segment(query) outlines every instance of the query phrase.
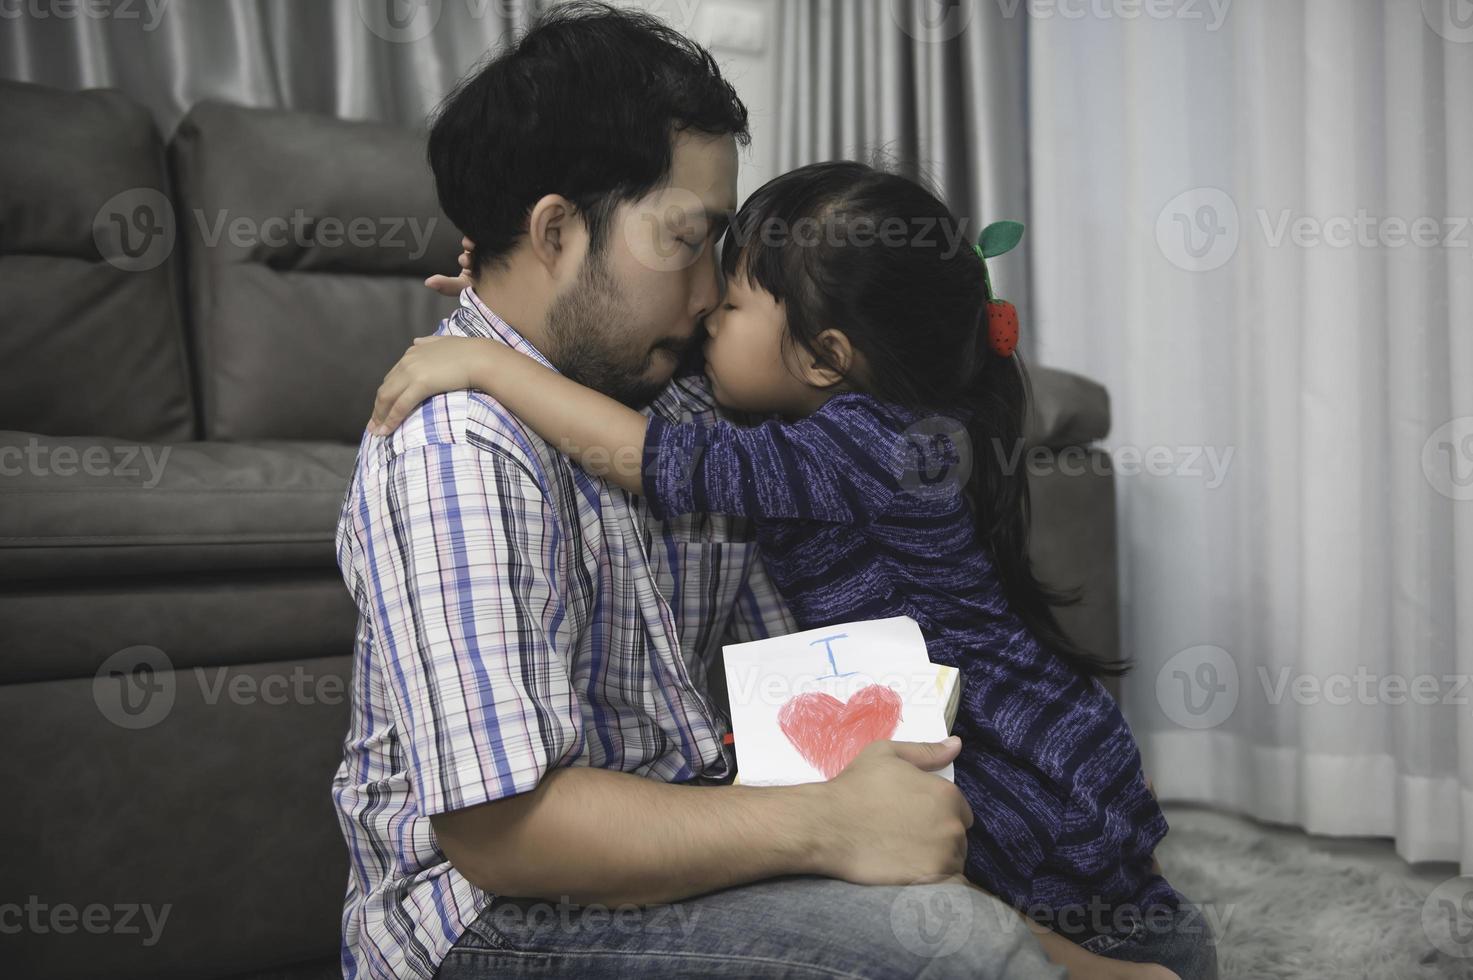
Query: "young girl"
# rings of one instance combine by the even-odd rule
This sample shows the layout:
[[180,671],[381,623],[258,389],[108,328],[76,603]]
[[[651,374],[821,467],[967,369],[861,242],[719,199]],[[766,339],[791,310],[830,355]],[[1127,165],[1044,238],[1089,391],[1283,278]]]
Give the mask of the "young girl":
[[1197,911],[1153,867],[1152,852],[1168,828],[1142,774],[1138,750],[1117,705],[1096,678],[1124,668],[1084,654],[1061,630],[1052,610],[1061,600],[1034,577],[1027,553],[1027,474],[1017,469],[1027,404],[1025,373],[1006,336],[989,341],[988,293],[980,254],[945,233],[962,225],[934,195],[910,180],[854,162],[807,166],[766,183],[738,211],[723,247],[726,295],[707,321],[706,376],[721,407],[770,419],[752,427],[671,423],[642,415],[492,340],[435,338],[411,352],[415,370],[394,369],[381,388],[373,424],[389,432],[420,399],[471,382],[588,469],[647,499],[657,517],[705,510],[754,518],[764,562],[802,628],[908,614],[921,625],[931,660],[959,667],[965,679],[954,732],[963,740],[954,780],[975,812],[965,869],[968,879],[1091,951],[1122,960],[1165,965],[1186,980],[1216,976],[1211,934]]

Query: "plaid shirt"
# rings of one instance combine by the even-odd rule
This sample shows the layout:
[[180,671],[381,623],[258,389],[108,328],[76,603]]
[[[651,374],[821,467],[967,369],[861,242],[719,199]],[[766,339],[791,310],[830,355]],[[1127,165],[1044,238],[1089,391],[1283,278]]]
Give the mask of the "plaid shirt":
[[[715,515],[689,515],[663,524],[649,515],[641,500],[584,473],[486,395],[460,390],[427,400],[390,437],[364,437],[337,531],[338,562],[360,612],[355,647],[351,723],[332,793],[352,861],[344,912],[342,963],[345,977],[428,978],[490,898],[451,867],[438,845],[428,817],[531,791],[554,766],[598,766],[671,782],[727,779],[735,766],[722,741],[727,722],[705,695],[707,678],[722,643],[792,631],[792,619],[763,573],[747,521]],[[548,364],[540,353],[467,290],[439,333],[496,339]],[[703,378],[673,382],[649,410],[673,421],[715,417]]]

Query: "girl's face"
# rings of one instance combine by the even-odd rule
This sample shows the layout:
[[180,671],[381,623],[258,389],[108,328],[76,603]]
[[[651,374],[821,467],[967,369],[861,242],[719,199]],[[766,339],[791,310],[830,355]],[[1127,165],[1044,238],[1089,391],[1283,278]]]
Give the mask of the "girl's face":
[[814,390],[799,377],[791,344],[785,344],[786,318],[781,304],[770,294],[738,275],[727,281],[726,293],[718,307],[705,319],[709,339],[705,348],[706,371],[716,402],[725,407],[754,414],[802,417],[814,410]]

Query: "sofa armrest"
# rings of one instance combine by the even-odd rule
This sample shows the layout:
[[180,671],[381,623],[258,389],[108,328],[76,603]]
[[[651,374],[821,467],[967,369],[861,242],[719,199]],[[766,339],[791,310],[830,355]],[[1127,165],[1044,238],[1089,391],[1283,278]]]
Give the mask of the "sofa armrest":
[[1043,367],[1030,367],[1029,372],[1032,389],[1032,411],[1026,437],[1029,445],[1056,449],[1071,446],[1085,446],[1108,435],[1111,425],[1109,394],[1102,385],[1084,376],[1061,370]]
[[[1053,587],[1079,592],[1080,603],[1057,610],[1061,627],[1086,650],[1107,660],[1120,657],[1119,608],[1114,474],[1108,452],[1089,445],[1109,435],[1111,418],[1108,392],[1103,386],[1084,376],[1056,369],[1031,367],[1032,410],[1026,437],[1029,446],[1049,449],[1042,469],[1029,475],[1032,512],[1030,551],[1038,576]],[[1118,679],[1106,678],[1103,685],[1118,699],[1120,687]]]

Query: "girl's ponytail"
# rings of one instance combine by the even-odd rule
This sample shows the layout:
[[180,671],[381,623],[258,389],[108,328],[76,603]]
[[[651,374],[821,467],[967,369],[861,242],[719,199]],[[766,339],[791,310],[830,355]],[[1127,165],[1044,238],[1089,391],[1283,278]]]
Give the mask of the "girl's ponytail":
[[[1026,456],[1025,436],[1031,393],[1028,375],[1019,353],[999,357],[984,340],[975,346],[980,363],[968,390],[970,416],[967,427],[972,457],[967,492],[974,514],[979,538],[987,544],[1008,603],[1036,640],[1085,676],[1119,676],[1129,671],[1129,660],[1105,660],[1082,649],[1061,629],[1054,608],[1079,602],[1078,590],[1059,591],[1043,583],[1035,574],[1029,552],[1031,513],[1028,479],[1024,463]],[[980,339],[987,334],[985,302],[978,326]]]

